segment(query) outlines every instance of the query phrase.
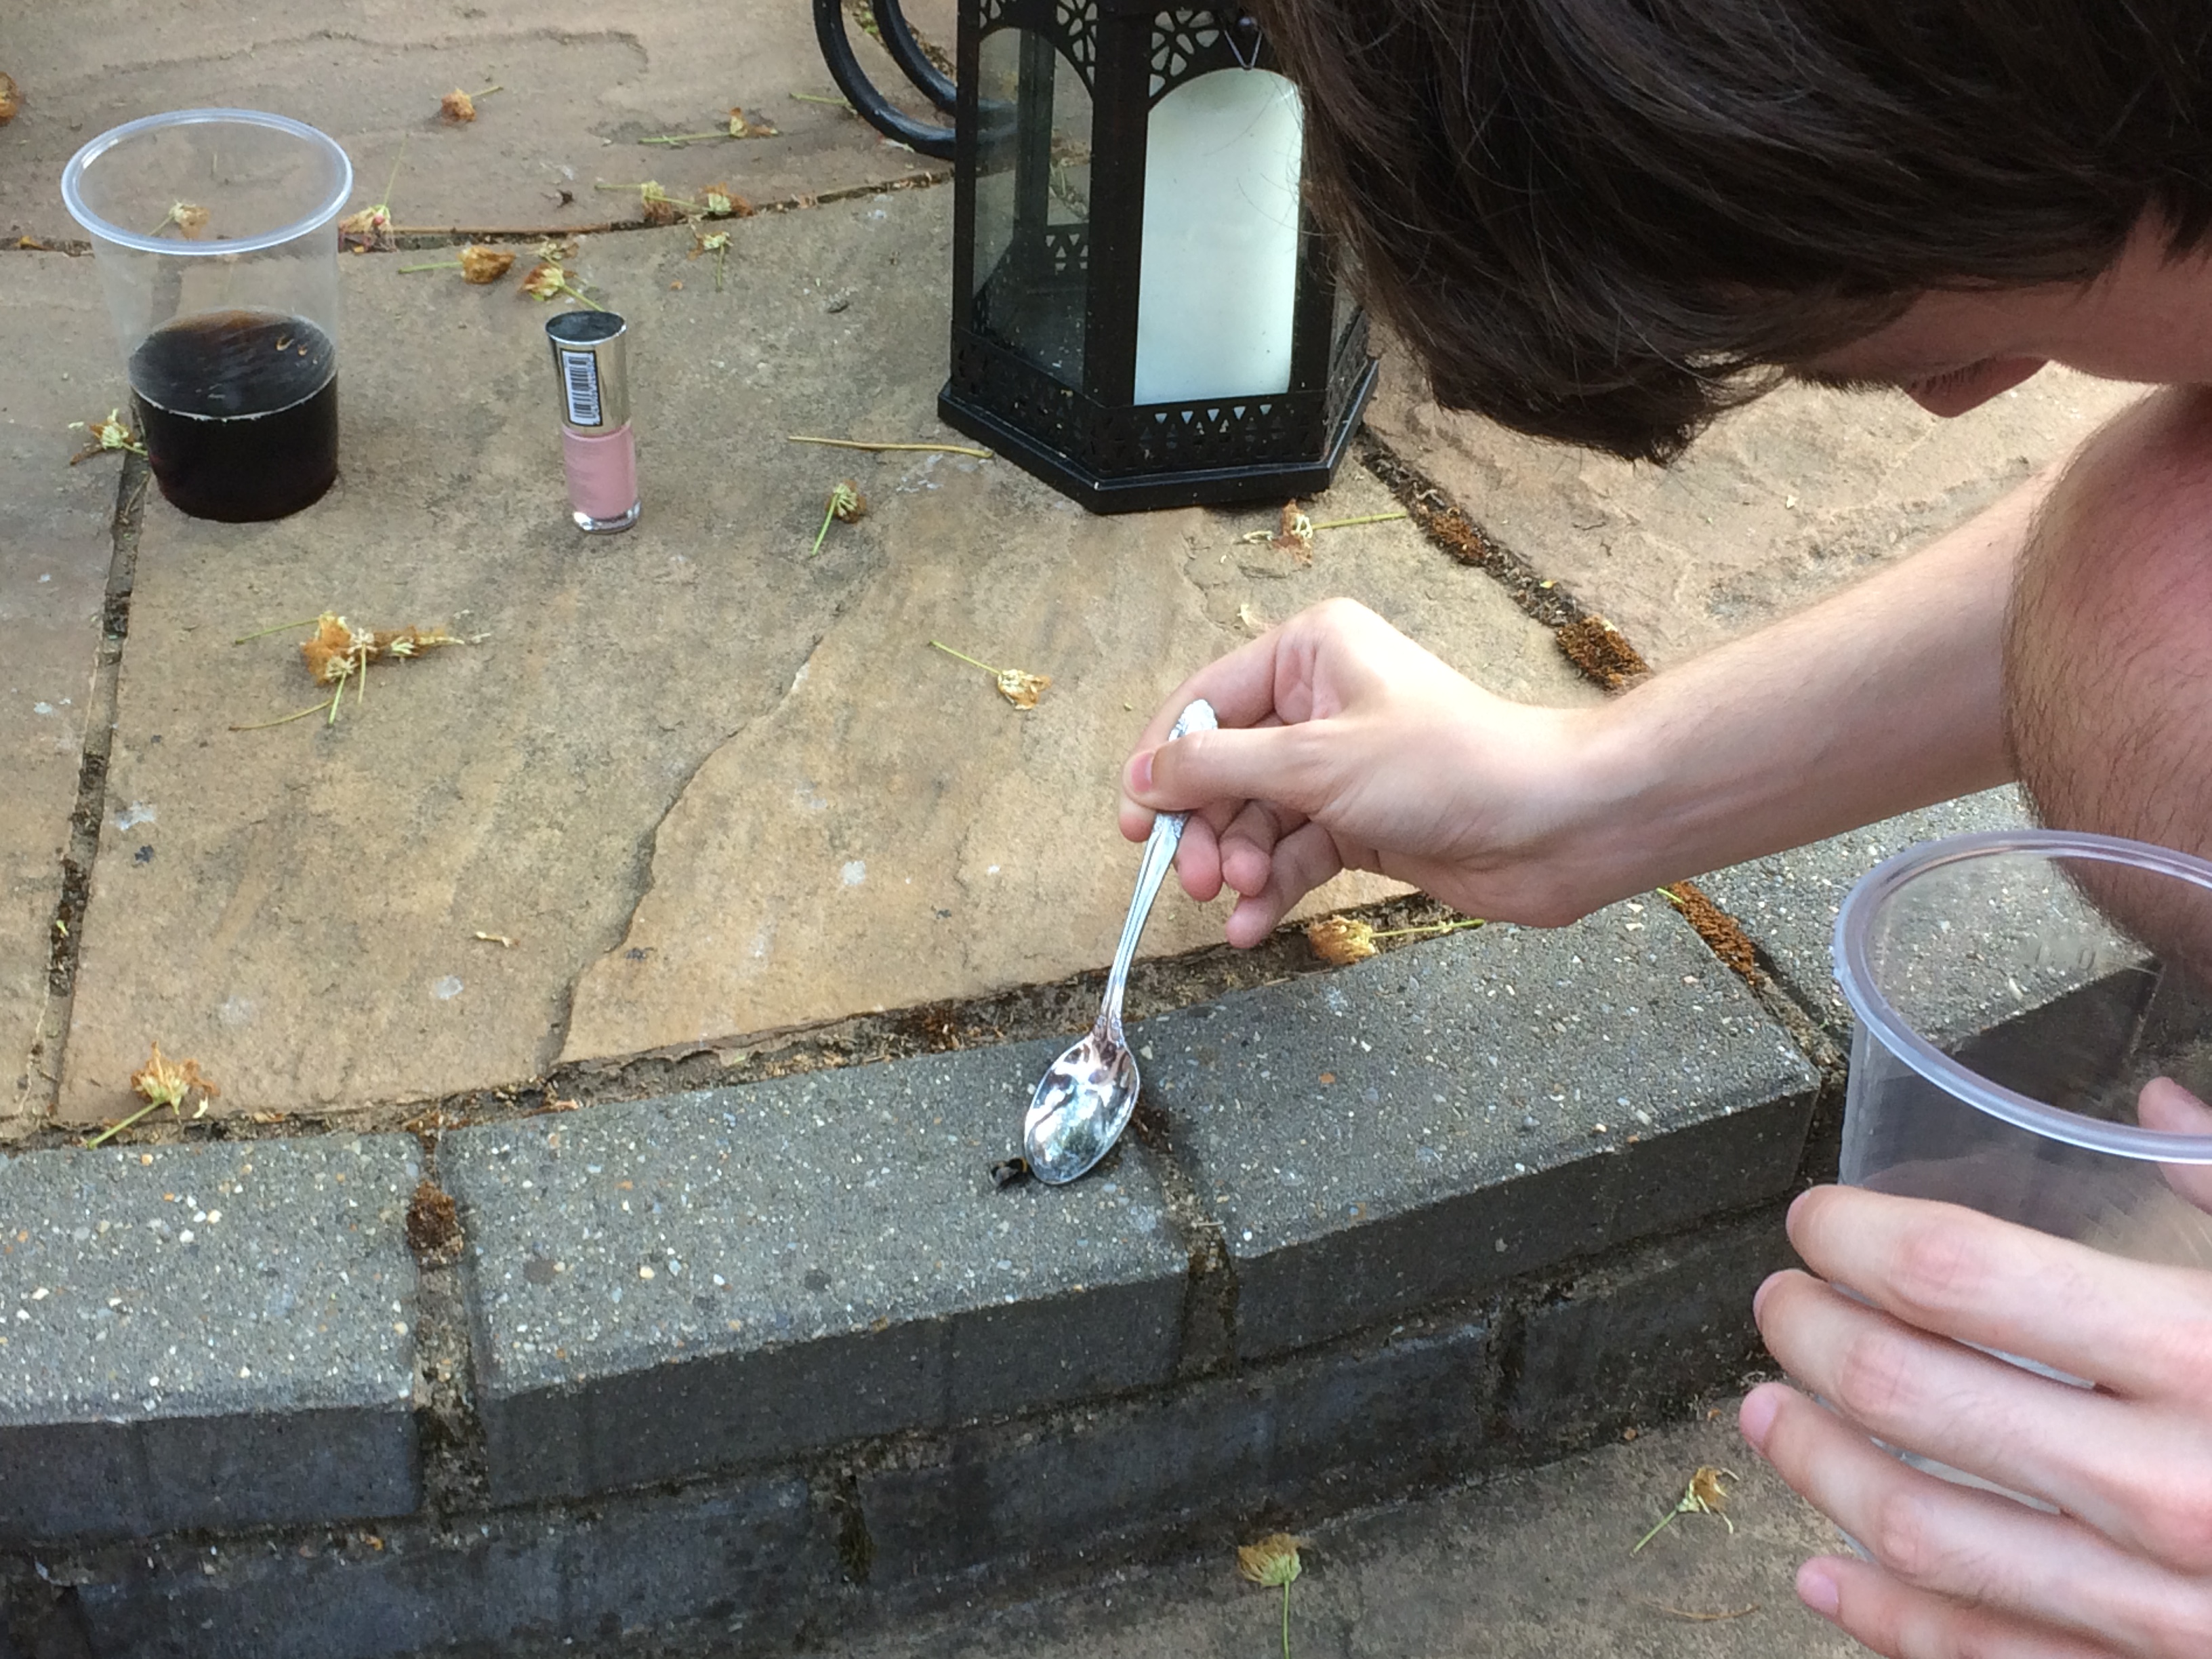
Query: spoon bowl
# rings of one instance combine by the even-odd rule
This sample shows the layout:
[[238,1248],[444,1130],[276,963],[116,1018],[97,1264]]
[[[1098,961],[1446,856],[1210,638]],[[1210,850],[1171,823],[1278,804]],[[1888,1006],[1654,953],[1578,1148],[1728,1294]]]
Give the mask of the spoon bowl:
[[[1127,974],[1151,908],[1179,845],[1188,814],[1158,814],[1146,847],[1133,900],[1122,930],[1097,1020],[1090,1032],[1054,1060],[1035,1091],[1024,1125],[1024,1153],[1036,1178],[1054,1186],[1075,1180],[1092,1169],[1120,1139],[1133,1112],[1141,1087],[1138,1066],[1124,1039],[1121,1017]],[[1214,710],[1201,698],[1186,708],[1170,734],[1170,742],[1191,732],[1217,729]]]
[[1103,1019],[1084,1038],[1057,1058],[1038,1085],[1024,1123],[1024,1152],[1033,1173],[1048,1184],[1062,1184],[1087,1172],[1109,1152],[1127,1127],[1139,1094],[1140,1079],[1135,1058],[1116,1036],[1108,1033]]

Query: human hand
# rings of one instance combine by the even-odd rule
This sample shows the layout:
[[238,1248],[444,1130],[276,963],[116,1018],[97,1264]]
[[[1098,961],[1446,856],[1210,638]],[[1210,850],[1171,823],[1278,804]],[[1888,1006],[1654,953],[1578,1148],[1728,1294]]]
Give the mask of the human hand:
[[[1816,1558],[1799,1570],[1800,1598],[1869,1647],[1893,1659],[2172,1659],[2212,1653],[2212,1273],[2132,1261],[1957,1207],[1850,1188],[1822,1188],[1802,1195],[1790,1212],[1790,1239],[1814,1273],[1778,1273],[1760,1288],[1753,1310],[1770,1350],[1825,1406],[1778,1383],[1753,1390],[1740,1413],[1743,1434],[1787,1480],[1864,1547],[1874,1559]],[[1870,1442],[1869,1435],[2057,1508],[2053,1515],[1916,1471]],[[2204,1133],[2212,1111],[2163,1080],[2144,1092],[2145,1123]],[[2098,1385],[2080,1389],[1977,1352],[1970,1344],[2034,1361]],[[2203,1171],[2172,1169],[2171,1184],[2202,1205],[2212,1194]],[[1872,1307],[1831,1288],[1847,1285]]]
[[[1415,885],[1455,908],[1486,918],[1555,926],[1613,898],[1597,860],[1577,855],[1574,831],[1582,802],[1593,794],[1595,711],[1545,708],[1515,703],[1482,690],[1359,605],[1339,599],[1312,608],[1194,674],[1154,714],[1125,770],[1119,826],[1132,841],[1144,838],[1156,811],[1192,811],[1177,861],[1182,886],[1196,900],[1212,900],[1225,883],[1241,896],[1226,927],[1231,944],[1249,947],[1264,939],[1305,893],[1347,867],[1375,871]],[[1164,743],[1178,713],[1195,696],[1212,702],[1223,729]]]

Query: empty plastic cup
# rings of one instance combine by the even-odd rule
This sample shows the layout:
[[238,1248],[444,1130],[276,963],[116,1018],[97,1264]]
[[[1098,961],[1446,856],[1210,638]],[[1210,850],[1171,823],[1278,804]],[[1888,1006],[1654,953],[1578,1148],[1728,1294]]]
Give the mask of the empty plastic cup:
[[[2197,1268],[2212,1265],[2212,1114],[2197,1103],[2212,1098],[2212,863],[2146,844],[2081,833],[2023,830],[1969,835],[1916,846],[1885,862],[1858,882],[1843,904],[1834,933],[1834,969],[1856,1018],[1840,1171],[1844,1182],[1898,1195],[1948,1202],[2126,1257]],[[1986,1484],[1895,1448],[1912,1463],[1954,1480]],[[2062,1381],[2082,1382],[2008,1354],[2002,1356]]]
[[86,144],[66,166],[62,191],[70,212],[89,235],[155,477],[165,496],[187,514],[230,522],[276,519],[313,503],[330,487],[337,470],[337,217],[353,187],[350,164],[337,143],[310,126],[282,116],[242,110],[204,109],[159,113],[113,129]]

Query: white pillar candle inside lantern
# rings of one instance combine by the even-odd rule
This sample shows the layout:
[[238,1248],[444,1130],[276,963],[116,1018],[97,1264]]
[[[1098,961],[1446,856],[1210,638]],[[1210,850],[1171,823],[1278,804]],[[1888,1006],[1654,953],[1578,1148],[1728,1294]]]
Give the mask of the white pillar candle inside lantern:
[[1148,116],[1134,398],[1139,404],[1279,394],[1290,387],[1298,260],[1302,112],[1296,91],[1284,77],[1267,70],[1224,70],[1200,76],[1169,93]]

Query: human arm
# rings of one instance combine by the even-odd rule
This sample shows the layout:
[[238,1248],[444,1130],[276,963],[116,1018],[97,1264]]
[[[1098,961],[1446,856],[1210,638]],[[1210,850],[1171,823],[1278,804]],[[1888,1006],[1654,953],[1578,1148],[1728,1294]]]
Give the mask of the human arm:
[[[2002,781],[2008,776],[2001,710],[2001,634],[2011,574],[2046,482],[2036,479],[1916,555],[1818,605],[1672,670],[1595,708],[1558,709],[1518,705],[1481,690],[1360,607],[1339,600],[1310,610],[1192,675],[1151,720],[1124,774],[1120,827],[1133,840],[1146,833],[1153,810],[1196,810],[1178,865],[1186,890],[1208,900],[1225,884],[1243,896],[1227,926],[1231,944],[1256,944],[1310,889],[1347,866],[1382,871],[1474,915],[1548,926],[1656,885]],[[1212,702],[1225,729],[1160,746],[1177,712],[1196,696]]]

